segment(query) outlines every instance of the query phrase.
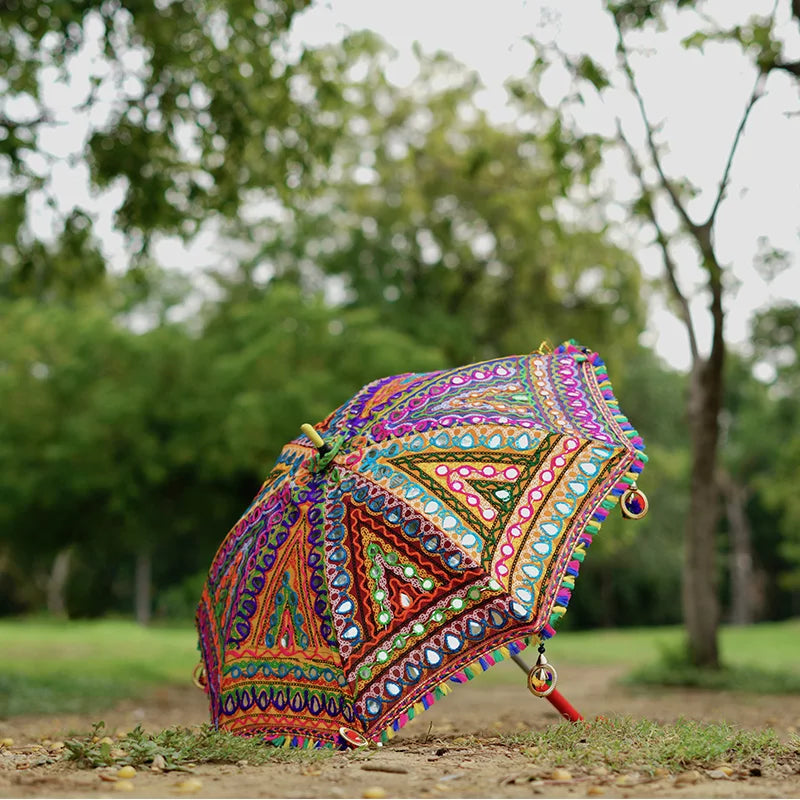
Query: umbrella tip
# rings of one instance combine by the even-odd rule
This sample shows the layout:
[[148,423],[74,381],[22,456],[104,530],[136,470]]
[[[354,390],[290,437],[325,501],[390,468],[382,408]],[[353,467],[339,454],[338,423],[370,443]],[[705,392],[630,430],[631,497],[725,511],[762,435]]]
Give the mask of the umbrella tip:
[[322,438],[312,425],[304,422],[300,427],[302,432],[309,438],[314,446],[319,450],[326,449],[326,444]]

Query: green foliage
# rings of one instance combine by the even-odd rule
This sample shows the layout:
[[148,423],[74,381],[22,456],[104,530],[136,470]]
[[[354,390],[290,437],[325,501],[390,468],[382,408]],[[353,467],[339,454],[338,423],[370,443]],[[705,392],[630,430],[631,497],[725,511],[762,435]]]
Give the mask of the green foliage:
[[574,68],[578,76],[583,79],[588,81],[599,91],[609,86],[610,82],[608,75],[604,69],[592,59],[588,56],[584,55],[580,59]]
[[635,770],[650,775],[658,766],[673,771],[690,767],[710,768],[731,759],[739,763],[754,759],[773,760],[791,752],[791,745],[783,744],[773,730],[755,731],[740,730],[724,723],[704,723],[682,720],[670,725],[646,720],[636,721],[623,717],[566,725],[552,726],[542,731],[504,737],[509,744],[518,747],[527,745],[529,756],[539,764],[560,764],[567,763],[591,766],[599,764],[618,772]]
[[[125,188],[116,226],[126,235],[135,266],[121,279],[108,277],[87,215],[75,211],[53,243],[36,242],[26,231],[24,193],[7,194],[0,268],[0,336],[6,345],[0,376],[0,488],[0,550],[7,564],[0,579],[0,609],[41,607],[54,556],[67,548],[73,557],[66,601],[69,613],[89,616],[128,607],[135,558],[149,555],[162,613],[178,613],[223,536],[252,496],[281,448],[303,421],[318,422],[368,380],[387,374],[428,370],[577,337],[621,366],[644,320],[637,267],[631,257],[597,231],[561,221],[555,205],[578,185],[587,186],[601,154],[598,140],[565,131],[557,114],[544,109],[536,131],[494,126],[475,103],[476,78],[446,56],[419,57],[420,75],[411,90],[400,90],[385,78],[386,48],[370,34],[354,34],[340,44],[289,56],[283,49],[285,33],[302,4],[278,3],[268,18],[254,0],[138,4],[129,8],[90,1],[53,8],[29,22],[28,3],[19,1],[4,19],[0,48],[16,66],[8,78],[10,94],[29,93],[42,114],[18,125],[5,147],[20,187],[35,186],[17,141],[33,141],[46,116],[37,68],[68,74],[71,55],[97,40],[121,87],[104,125],[91,130],[85,155],[94,185]],[[160,232],[188,238],[211,222],[232,246],[224,269],[212,270],[214,302],[196,303],[200,282],[158,270],[147,256]]]
[[[84,768],[130,765],[136,767],[152,763],[159,755],[163,761],[163,771],[186,770],[203,763],[235,764],[243,760],[254,766],[276,762],[317,760],[332,756],[333,749],[308,751],[283,749],[269,746],[257,737],[245,737],[214,730],[207,724],[194,728],[173,727],[153,734],[146,732],[139,726],[117,739],[114,745],[102,740],[108,737],[103,721],[94,724],[92,735],[65,740],[65,758]],[[117,755],[122,750],[125,755]]]
[[800,423],[800,409],[797,402],[797,392],[800,386],[800,307],[793,304],[781,304],[756,316],[753,328],[754,358],[771,366],[774,371],[774,378],[768,391],[771,403],[751,404],[742,410],[743,423],[751,433],[748,443],[753,452],[760,454],[763,467],[753,478],[759,497],[768,510],[776,514],[782,539],[777,545],[784,560],[780,583],[784,589],[797,591],[800,587],[800,500],[793,482],[800,452],[797,436],[784,435],[784,431],[795,431]]
[[723,664],[718,670],[699,667],[692,663],[685,644],[663,647],[658,661],[637,668],[625,678],[625,682],[632,685],[679,687],[689,687],[707,690],[765,694],[800,694],[800,676],[794,671],[760,667],[748,661],[742,664]]
[[[0,207],[0,611],[41,608],[57,553],[69,551],[72,565],[66,592],[69,614],[87,616],[129,609],[137,555],[152,557],[157,608],[164,616],[187,616],[213,552],[301,421],[318,422],[368,380],[391,373],[428,370],[576,338],[604,355],[623,407],[645,437],[652,457],[644,479],[653,504],[650,518],[636,527],[610,520],[587,561],[567,624],[664,623],[676,620],[687,463],[682,406],[685,382],[637,344],[645,319],[643,279],[633,258],[597,222],[595,173],[607,143],[572,129],[559,109],[546,108],[537,92],[543,59],[513,88],[524,126],[495,125],[477,105],[478,78],[448,56],[418,57],[419,74],[410,89],[400,89],[386,78],[387,49],[375,36],[357,32],[338,44],[289,54],[286,36],[304,1],[217,0],[51,3],[11,0],[0,21],[0,88],[9,100],[28,99],[32,114],[17,118],[0,109],[0,168],[7,172]],[[94,46],[102,54],[74,111],[91,118],[85,142],[70,159],[87,167],[92,190],[123,192],[116,220],[133,263],[125,277],[109,276],[89,212],[53,203],[54,238],[38,242],[27,225],[33,191],[49,192],[54,159],[37,144],[55,125],[44,88],[70,76],[76,57]],[[190,242],[202,230],[214,230],[226,249],[217,266],[203,275],[159,270],[151,258],[166,233]],[[786,560],[796,559],[794,499],[788,481],[759,489],[760,531],[784,514]],[[669,3],[639,0],[608,5],[629,27],[655,22]],[[743,409],[731,452],[767,454]],[[580,80],[602,93],[611,78],[586,54],[572,65]],[[741,46],[769,49],[761,21],[754,20],[737,33]],[[774,419],[778,436],[795,417],[759,394],[757,408]],[[779,268],[780,254],[764,254],[764,267]],[[766,460],[751,464],[754,482]],[[779,545],[764,537],[766,551]]]
[[[90,0],[41,4],[32,0],[13,0],[5,6],[0,33],[0,69],[8,95],[27,98],[37,111],[22,119],[0,117],[5,133],[2,153],[12,168],[12,177],[32,179],[25,157],[36,135],[53,124],[38,75],[42,66],[50,71],[49,78],[68,82],[72,60],[83,48],[97,48],[112,69],[94,68],[86,94],[76,105],[99,106],[98,95],[113,89],[116,95],[103,123],[90,130],[88,149],[93,182],[102,187],[122,178],[126,191],[117,222],[124,231],[144,237],[155,229],[190,233],[211,209],[231,216],[238,210],[242,193],[252,186],[284,186],[288,160],[305,170],[318,151],[306,145],[321,136],[308,112],[308,104],[292,99],[290,83],[298,68],[282,59],[283,41],[295,15],[307,5],[303,0],[280,0],[265,10],[257,0],[188,0],[178,3],[143,2],[131,4]],[[278,141],[277,146],[263,148],[268,135]],[[184,145],[188,133],[192,147]]]
[[682,44],[687,48],[696,48],[702,50],[707,42],[736,42],[746,52],[751,56],[762,72],[767,72],[779,65],[782,55],[783,45],[774,35],[772,23],[768,19],[753,17],[746,25],[736,25],[729,29],[715,29],[708,31],[696,31],[684,38]]

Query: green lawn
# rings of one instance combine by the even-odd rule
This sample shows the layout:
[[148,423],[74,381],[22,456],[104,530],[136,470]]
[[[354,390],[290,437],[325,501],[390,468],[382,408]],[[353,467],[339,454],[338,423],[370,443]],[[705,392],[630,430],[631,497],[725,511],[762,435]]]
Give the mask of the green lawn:
[[[167,683],[187,683],[198,658],[195,632],[190,625],[142,628],[127,620],[63,622],[15,619],[0,621],[0,718],[23,713],[96,712],[124,697],[137,696],[152,686]],[[558,635],[548,646],[548,653],[555,664],[617,664],[633,670],[658,661],[665,649],[676,649],[683,637],[678,627],[580,632],[568,631]],[[777,672],[800,676],[800,619],[786,622],[762,624],[746,628],[723,628],[721,638],[723,658],[730,665],[762,664]],[[482,678],[489,683],[503,683],[520,679],[511,665],[490,671]]]
[[[624,665],[634,668],[657,660],[665,650],[676,650],[684,639],[683,629],[675,627],[589,631],[568,631],[556,636],[548,648],[559,660],[575,664],[607,663]],[[775,669],[800,672],[800,618],[778,623],[765,623],[744,627],[722,627],[720,642],[722,660],[731,665],[757,662]]]
[[139,695],[150,686],[167,683],[187,683],[198,658],[195,633],[191,626],[143,628],[130,621],[114,620],[59,622],[34,619],[0,620],[0,718],[23,713],[87,712],[99,710],[122,698]]

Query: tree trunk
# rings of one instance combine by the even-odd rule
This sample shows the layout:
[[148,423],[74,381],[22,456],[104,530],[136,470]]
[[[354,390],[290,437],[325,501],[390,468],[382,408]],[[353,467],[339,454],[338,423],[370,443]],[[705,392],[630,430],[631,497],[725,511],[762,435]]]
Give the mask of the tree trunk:
[[72,552],[71,548],[67,547],[59,551],[55,556],[47,582],[46,589],[46,601],[48,613],[56,617],[67,617],[66,587],[69,576]]
[[748,490],[727,473],[720,471],[720,486],[724,502],[729,531],[730,551],[729,567],[731,590],[731,599],[730,622],[735,625],[749,625],[755,621],[755,598],[756,584],[752,552],[752,533],[750,523],[745,510],[748,496]]
[[717,593],[715,541],[719,516],[719,491],[715,480],[719,429],[718,425],[721,396],[721,369],[710,368],[710,363],[699,359],[692,371],[688,409],[692,454],[689,514],[686,522],[683,585],[683,608],[688,637],[689,657],[693,665],[714,668],[719,668],[718,642],[719,608]]
[[151,555],[147,550],[137,553],[135,571],[135,600],[134,598],[136,622],[144,626],[148,625],[151,619],[151,588],[152,565]]

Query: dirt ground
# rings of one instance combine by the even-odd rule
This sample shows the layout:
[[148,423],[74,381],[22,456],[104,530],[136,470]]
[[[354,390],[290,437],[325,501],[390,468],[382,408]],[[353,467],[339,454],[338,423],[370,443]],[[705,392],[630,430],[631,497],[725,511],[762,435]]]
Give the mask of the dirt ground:
[[[156,773],[141,767],[126,794],[133,797],[296,797],[360,798],[365,797],[504,797],[727,797],[800,798],[800,752],[776,764],[770,760],[730,764],[734,769],[730,776],[708,770],[695,770],[653,778],[645,774],[613,775],[599,766],[587,768],[563,764],[572,774],[570,780],[552,780],[551,767],[538,767],[535,758],[499,741],[498,734],[563,724],[547,702],[529,695],[521,672],[516,685],[493,685],[481,678],[458,688],[408,725],[385,747],[357,753],[342,753],[325,760],[260,766],[243,765],[198,765],[188,780],[186,773]],[[64,761],[37,765],[37,746],[43,739],[62,740],[70,733],[89,733],[92,722],[102,718],[110,731],[126,731],[139,724],[151,731],[174,725],[189,726],[207,721],[206,697],[191,686],[160,690],[138,703],[126,702],[105,713],[91,716],[22,717],[0,722],[0,738],[12,737],[15,745],[0,751],[0,797],[84,797],[125,796],[119,785],[102,781],[99,770],[80,769]],[[701,721],[726,721],[752,730],[774,729],[784,741],[800,729],[800,697],[743,695],[678,690],[647,692],[619,686],[617,670],[610,668],[564,669],[560,670],[560,689],[587,718],[624,716],[670,722],[683,718]],[[514,664],[500,664],[493,668],[513,675]],[[464,735],[479,735],[479,744],[466,742]]]

